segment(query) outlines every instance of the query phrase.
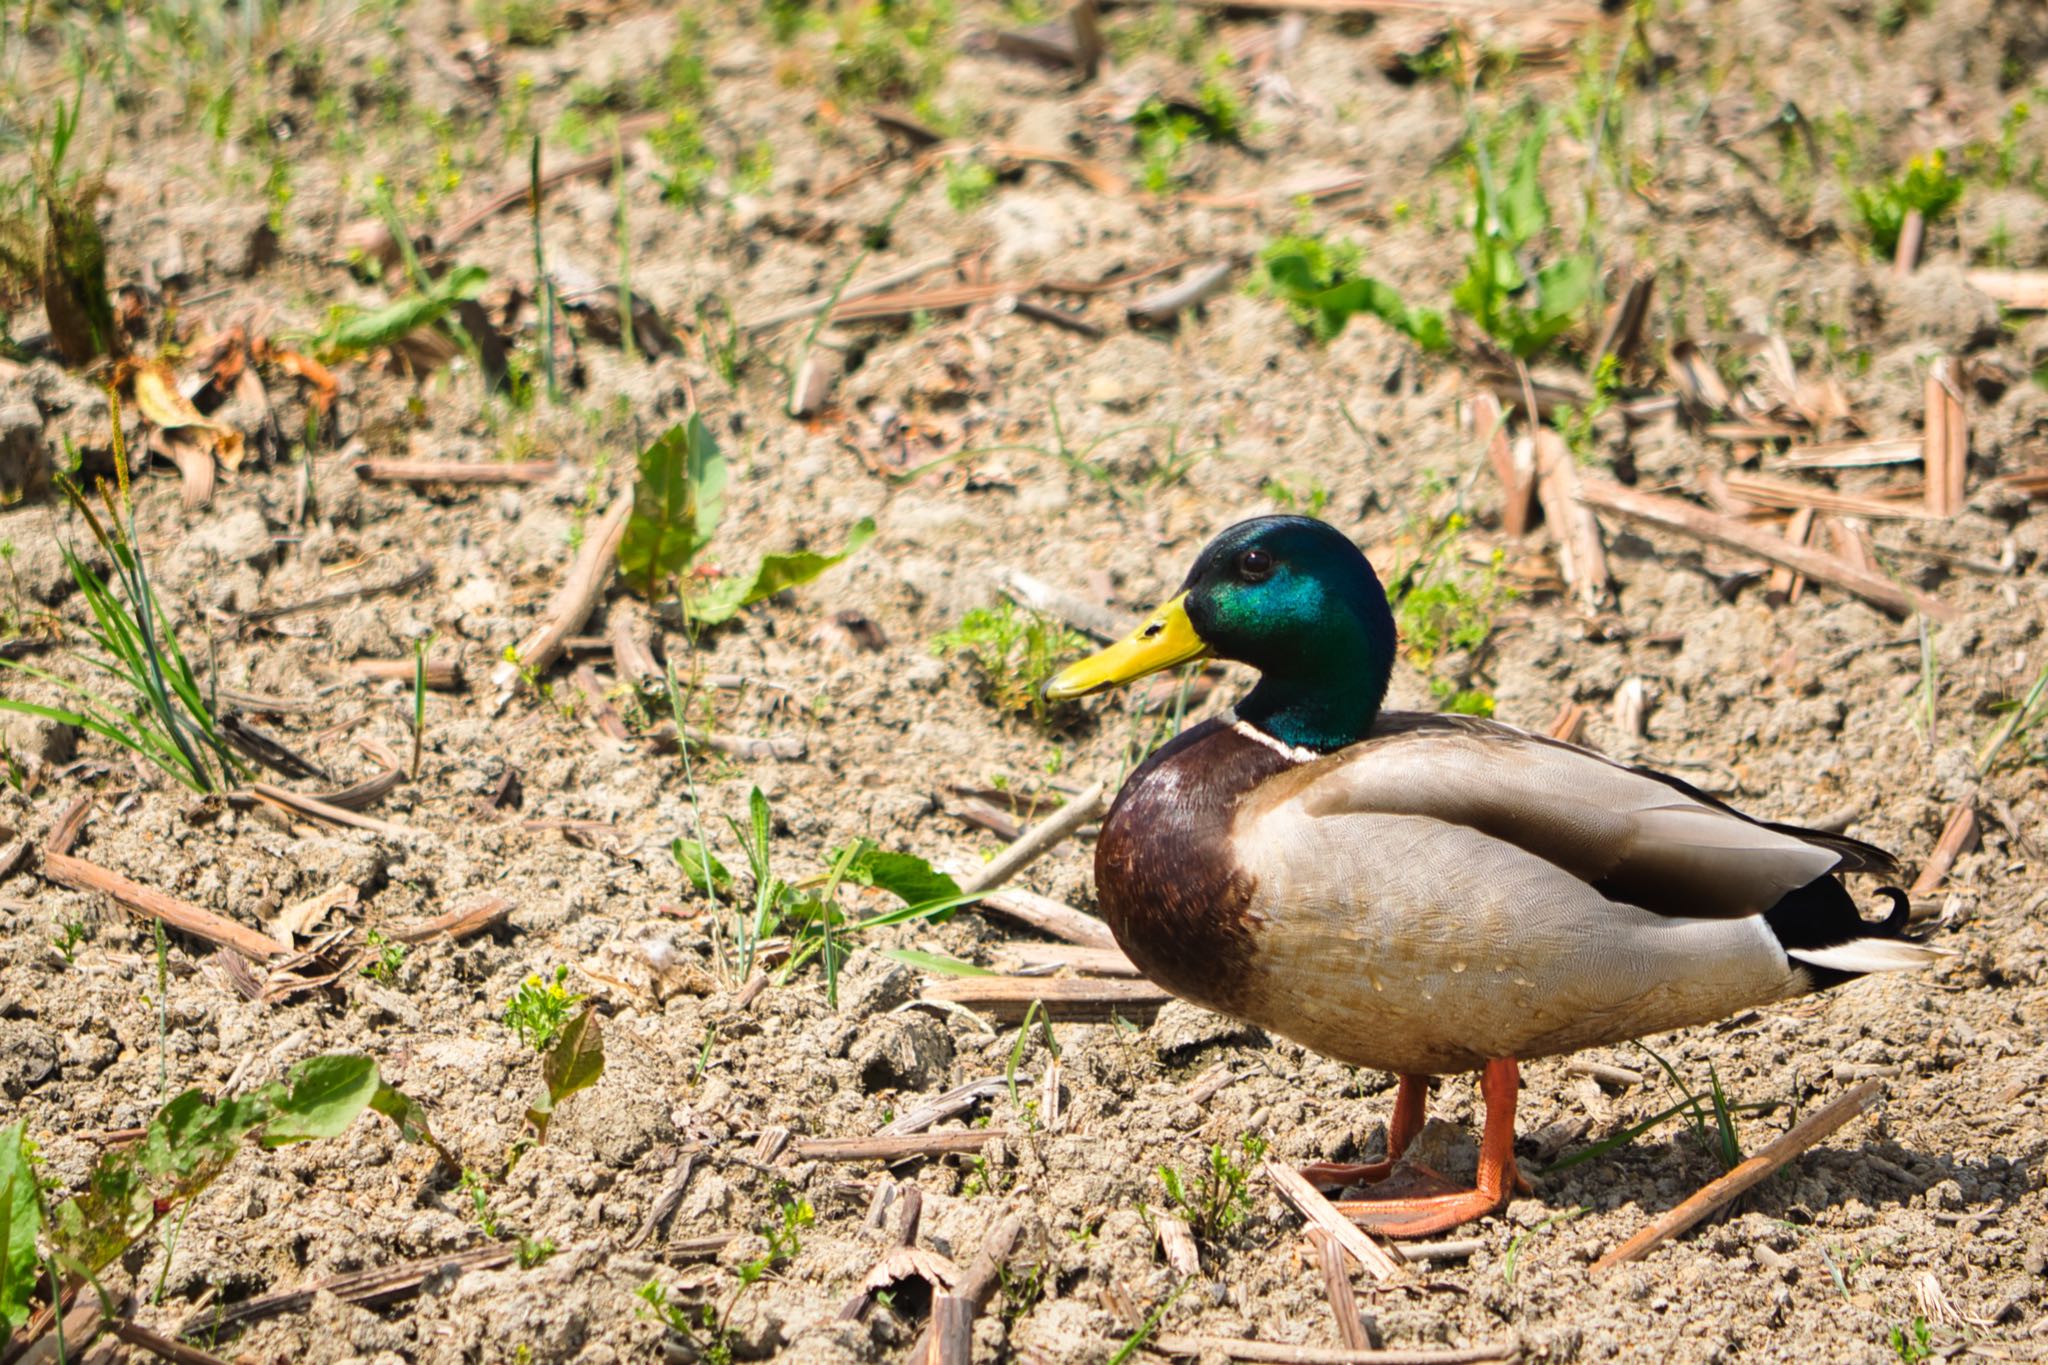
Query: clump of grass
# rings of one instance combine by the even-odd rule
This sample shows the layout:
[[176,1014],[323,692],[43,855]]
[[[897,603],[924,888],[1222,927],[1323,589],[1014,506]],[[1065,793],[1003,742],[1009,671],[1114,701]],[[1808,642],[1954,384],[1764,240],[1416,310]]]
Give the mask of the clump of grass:
[[1086,650],[1088,642],[1076,632],[1043,614],[1021,610],[1005,599],[992,608],[970,609],[956,627],[933,638],[932,645],[935,655],[962,658],[976,670],[983,699],[1005,711],[1028,712],[1039,726],[1047,725],[1055,713],[1042,694],[1045,685],[1064,662]]
[[[1503,554],[1496,550],[1483,571],[1468,570],[1458,548],[1467,524],[1462,513],[1452,513],[1428,539],[1419,558],[1389,582],[1389,597],[1397,618],[1403,649],[1415,667],[1429,673],[1443,656],[1454,653],[1477,654],[1491,638],[1500,607],[1515,597],[1514,590],[1502,581]],[[1495,709],[1492,695],[1481,689],[1465,687],[1441,677],[1431,677],[1430,688],[1444,711],[1490,717]]]
[[369,951],[369,958],[361,968],[363,975],[383,985],[396,985],[405,961],[407,950],[405,944],[390,939],[379,930],[371,928],[366,935],[366,945]]
[[565,1028],[572,1009],[585,998],[567,988],[568,967],[558,964],[550,979],[533,972],[515,990],[505,1005],[502,1017],[504,1024],[518,1035],[523,1043],[537,1053],[545,1053]]
[[1244,131],[1245,120],[1242,99],[1222,78],[1219,70],[1206,77],[1192,103],[1169,101],[1156,95],[1148,99],[1133,113],[1131,121],[1143,162],[1145,187],[1154,194],[1170,193],[1180,183],[1179,161],[1191,141],[1237,142]]
[[[1499,137],[1475,134],[1465,149],[1473,193],[1466,213],[1471,232],[1464,278],[1451,291],[1449,305],[1518,359],[1534,359],[1572,328],[1597,294],[1597,263],[1588,249],[1549,250],[1553,217],[1540,180],[1542,155],[1549,139],[1549,114],[1540,110],[1515,149],[1504,181],[1493,169]],[[1286,303],[1290,312],[1320,340],[1334,339],[1357,313],[1374,315],[1431,352],[1450,351],[1453,342],[1444,311],[1412,307],[1387,283],[1361,273],[1363,250],[1354,244],[1299,234],[1276,241],[1263,251],[1261,289]],[[1543,251],[1548,262],[1531,270],[1524,265]]]
[[734,1358],[732,1314],[749,1291],[772,1271],[795,1258],[802,1250],[801,1231],[815,1224],[814,1207],[804,1198],[780,1201],[777,1220],[759,1229],[767,1248],[759,1255],[736,1268],[737,1283],[721,1308],[705,1301],[693,1305],[675,1302],[660,1281],[651,1279],[635,1292],[646,1306],[641,1311],[687,1341],[706,1365],[730,1365]]
[[1191,1178],[1175,1166],[1163,1164],[1156,1169],[1169,1206],[1182,1212],[1196,1236],[1208,1241],[1244,1223],[1254,1211],[1248,1180],[1267,1150],[1266,1140],[1250,1134],[1241,1134],[1234,1152],[1221,1142],[1210,1145],[1205,1162]]
[[1895,253],[1908,212],[1917,210],[1930,226],[1952,210],[1961,198],[1965,186],[1962,177],[1949,171],[1944,152],[1938,149],[1924,157],[1913,157],[1903,171],[1868,187],[1851,187],[1849,194],[1851,206],[1876,251],[1888,257]]
[[951,5],[944,0],[874,0],[841,9],[832,56],[832,80],[837,91],[848,100],[859,102],[882,100],[921,101],[935,89],[944,76],[948,48],[945,39],[950,25]]
[[212,707],[191,669],[171,621],[154,592],[136,537],[133,509],[126,490],[124,445],[119,436],[120,411],[116,402],[114,459],[123,476],[119,497],[100,484],[104,521],[68,477],[58,475],[59,485],[113,565],[112,584],[68,545],[61,548],[63,560],[96,622],[85,633],[96,649],[81,655],[93,671],[116,685],[119,700],[21,661],[0,659],[0,666],[52,684],[74,699],[70,709],[0,696],[0,709],[54,720],[94,733],[130,750],[188,788],[203,794],[225,790],[241,765],[217,731]]

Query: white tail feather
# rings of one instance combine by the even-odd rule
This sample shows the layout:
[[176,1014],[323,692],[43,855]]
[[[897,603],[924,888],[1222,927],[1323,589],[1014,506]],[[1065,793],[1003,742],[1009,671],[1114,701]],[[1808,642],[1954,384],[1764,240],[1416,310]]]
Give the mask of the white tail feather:
[[1933,965],[1952,955],[1948,951],[1912,941],[1889,938],[1864,938],[1825,948],[1787,950],[1787,956],[1795,961],[1827,970],[1858,973],[1917,969]]

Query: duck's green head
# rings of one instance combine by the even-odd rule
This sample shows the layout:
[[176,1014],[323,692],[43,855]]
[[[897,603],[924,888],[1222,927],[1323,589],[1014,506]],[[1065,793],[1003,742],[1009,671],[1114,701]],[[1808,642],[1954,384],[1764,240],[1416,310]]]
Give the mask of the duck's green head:
[[1340,532],[1323,522],[1300,516],[1267,516],[1238,523],[1218,535],[1200,554],[1177,595],[1158,609],[1135,634],[1061,672],[1046,689],[1052,699],[1073,698],[1188,661],[1211,656],[1244,662],[1261,671],[1261,681],[1238,706],[1238,716],[1284,742],[1324,752],[1364,739],[1385,695],[1396,646],[1394,622],[1383,589],[1364,555]]

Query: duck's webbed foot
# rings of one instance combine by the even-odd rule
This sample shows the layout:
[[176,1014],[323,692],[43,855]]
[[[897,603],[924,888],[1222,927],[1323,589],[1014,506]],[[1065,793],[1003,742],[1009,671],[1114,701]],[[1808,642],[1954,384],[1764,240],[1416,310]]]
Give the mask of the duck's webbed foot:
[[1383,1175],[1380,1188],[1361,1198],[1336,1202],[1335,1207],[1362,1227],[1389,1237],[1412,1238],[1438,1234],[1495,1212],[1505,1203],[1511,1191],[1525,1187],[1513,1160],[1514,1116],[1519,1071],[1513,1058],[1489,1062],[1480,1076],[1485,1115],[1475,1186],[1462,1189],[1428,1169],[1410,1165],[1391,1180]]
[[1386,1159],[1367,1163],[1316,1162],[1298,1168],[1301,1176],[1318,1189],[1333,1191],[1357,1185],[1374,1184],[1386,1179],[1403,1153],[1424,1125],[1428,1078],[1417,1075],[1401,1075],[1393,1112],[1389,1122]]

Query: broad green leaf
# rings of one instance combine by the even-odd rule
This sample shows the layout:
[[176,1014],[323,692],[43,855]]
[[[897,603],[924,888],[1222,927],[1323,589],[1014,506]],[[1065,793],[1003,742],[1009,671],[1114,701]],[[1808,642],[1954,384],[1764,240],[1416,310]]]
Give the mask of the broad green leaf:
[[1434,310],[1409,308],[1395,289],[1377,278],[1364,277],[1348,281],[1316,295],[1313,302],[1322,318],[1321,332],[1328,338],[1340,334],[1352,315],[1361,312],[1369,313],[1408,336],[1427,351],[1442,352],[1451,348],[1448,330],[1443,314]]
[[[908,905],[959,895],[960,888],[952,877],[934,869],[927,860],[908,853],[886,851],[869,844],[856,850],[844,864],[843,879],[856,884],[877,888],[894,894]],[[834,853],[835,866],[841,855]]]
[[1540,162],[1547,138],[1549,120],[1546,112],[1539,115],[1535,125],[1523,139],[1507,184],[1500,197],[1498,209],[1503,234],[1511,246],[1519,246],[1529,242],[1546,230],[1549,224],[1549,210],[1540,182]]
[[375,1061],[363,1055],[331,1054],[303,1060],[291,1070],[289,1092],[277,1101],[274,1114],[263,1133],[262,1144],[267,1148],[310,1139],[334,1137],[344,1132],[376,1097],[382,1084]]
[[706,625],[716,625],[732,618],[741,608],[807,582],[859,551],[874,535],[876,528],[872,519],[863,518],[850,529],[844,548],[834,555],[809,551],[765,555],[752,577],[725,578],[685,603],[686,612],[693,620]]
[[912,949],[885,949],[882,955],[914,967],[951,976],[989,976],[998,974],[975,964],[945,956]]
[[554,1110],[567,1097],[595,1083],[602,1075],[605,1064],[601,1031],[595,1011],[587,1007],[566,1025],[561,1035],[543,1060],[543,1091],[530,1105],[526,1116],[543,1142]]
[[700,843],[693,839],[678,837],[671,842],[672,856],[687,879],[700,893],[708,895],[724,891],[731,885],[731,875],[721,862]]
[[410,295],[382,308],[343,318],[321,339],[320,348],[324,353],[336,356],[364,352],[391,345],[418,330],[438,321],[458,305],[478,298],[489,279],[489,271],[477,266],[460,266],[438,279],[430,293]]
[[461,1164],[431,1131],[424,1109],[408,1095],[387,1084],[380,1083],[370,1102],[370,1107],[393,1122],[404,1141],[432,1148],[440,1159],[453,1169],[460,1169]]
[[710,430],[694,413],[687,424],[673,426],[639,453],[633,508],[619,551],[621,574],[650,597],[660,592],[684,570],[713,535],[723,514],[727,464]]
[[1592,296],[1597,266],[1590,255],[1574,253],[1555,261],[1538,271],[1537,284],[1540,295],[1539,315],[1545,320],[1564,319],[1568,324],[1576,319]]
[[18,1119],[13,1125],[0,1129],[0,1345],[4,1345],[10,1330],[25,1322],[37,1275],[36,1239],[41,1223],[35,1171],[30,1158],[32,1149],[25,1135],[26,1119]]

